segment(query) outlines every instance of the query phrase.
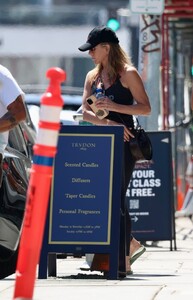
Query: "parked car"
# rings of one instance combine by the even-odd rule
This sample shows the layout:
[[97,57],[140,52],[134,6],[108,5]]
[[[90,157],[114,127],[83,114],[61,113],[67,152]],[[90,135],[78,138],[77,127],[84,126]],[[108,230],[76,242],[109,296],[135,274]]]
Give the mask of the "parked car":
[[[34,146],[37,133],[41,98],[42,94],[38,93],[29,93],[25,94],[25,99],[27,118],[9,132],[9,139],[8,144],[5,150],[3,161],[3,172],[2,185],[0,188],[0,217],[4,217],[13,223],[18,228],[18,240],[16,243],[14,251],[9,251],[6,260],[0,258],[0,280],[14,273],[16,268],[20,234],[25,208],[28,185],[33,156],[33,146]],[[82,95],[69,95],[67,94],[62,96],[64,103],[63,109],[61,110],[60,119],[61,123],[67,125],[78,124],[81,114]],[[74,116],[78,116],[78,121],[75,120]]]
[[4,252],[1,248],[0,269],[0,280],[15,272],[17,258],[19,238],[25,209],[26,199],[30,170],[32,162],[33,148],[35,141],[36,132],[30,117],[28,109],[26,107],[27,113],[27,119],[18,125],[9,132],[9,139],[8,144],[5,150],[3,161],[3,171],[2,184],[0,190],[0,214],[1,218],[4,218],[13,224],[17,230],[18,234],[18,238],[15,244],[15,249],[13,250],[5,251],[5,256],[3,256]]
[[[8,252],[6,259],[0,259],[0,280],[14,273],[16,268],[18,252],[18,248],[21,228],[24,215],[29,178],[33,155],[33,147],[35,143],[37,133],[41,98],[42,94],[26,94],[25,98],[27,117],[25,121],[23,121],[9,132],[9,139],[8,144],[5,150],[3,161],[3,172],[2,185],[0,188],[0,216],[9,220],[18,228],[18,242],[15,246],[15,251]],[[81,112],[80,108],[82,101],[82,97],[79,95],[63,95],[64,105],[60,117],[61,123],[67,125],[78,124],[78,121],[74,121],[74,115],[78,114],[78,119],[80,118]]]
[[[74,95],[66,94],[61,96],[64,102],[63,108],[61,111],[60,116],[60,120],[62,124],[67,125],[77,125],[79,120],[80,119],[76,120],[74,117],[77,113],[78,110],[78,117],[80,114],[80,109],[82,102],[82,95]],[[26,94],[25,95],[25,101],[28,107],[29,112],[33,123],[37,131],[39,117],[40,106],[42,94],[38,93],[28,93]]]

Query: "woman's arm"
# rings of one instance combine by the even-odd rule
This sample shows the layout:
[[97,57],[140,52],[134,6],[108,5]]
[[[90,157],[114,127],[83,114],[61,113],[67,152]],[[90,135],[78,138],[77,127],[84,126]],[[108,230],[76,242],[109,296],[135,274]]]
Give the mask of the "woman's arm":
[[83,93],[82,105],[83,115],[83,120],[91,123],[97,125],[107,125],[107,121],[106,119],[102,119],[102,120],[97,117],[91,109],[86,100],[90,95],[91,97],[91,81],[90,79],[92,75],[92,71],[89,71],[87,75],[85,81]]
[[110,111],[113,111],[130,115],[149,115],[151,111],[151,108],[148,96],[146,92],[141,78],[139,74],[135,68],[128,65],[127,69],[122,72],[120,80],[123,86],[129,89],[131,92],[135,101],[136,102],[132,105],[124,105],[116,103],[112,101],[108,98],[105,98],[100,101],[97,101],[97,107],[103,109],[101,108],[106,109]]

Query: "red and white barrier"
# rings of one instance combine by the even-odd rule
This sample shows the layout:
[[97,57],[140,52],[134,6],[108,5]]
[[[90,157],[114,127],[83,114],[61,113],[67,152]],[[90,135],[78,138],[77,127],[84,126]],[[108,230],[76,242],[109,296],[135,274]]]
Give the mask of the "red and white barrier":
[[44,230],[49,199],[50,189],[53,170],[53,162],[57,149],[58,134],[60,127],[60,113],[64,104],[61,95],[60,83],[66,79],[66,73],[59,68],[52,68],[47,71],[46,76],[51,79],[47,90],[41,99],[40,115],[39,128],[36,142],[33,148],[34,151],[33,162],[30,175],[29,185],[27,193],[27,199],[22,231],[21,235],[18,258],[16,270],[16,275],[14,295],[13,299],[32,299],[36,274],[36,269],[39,262]]

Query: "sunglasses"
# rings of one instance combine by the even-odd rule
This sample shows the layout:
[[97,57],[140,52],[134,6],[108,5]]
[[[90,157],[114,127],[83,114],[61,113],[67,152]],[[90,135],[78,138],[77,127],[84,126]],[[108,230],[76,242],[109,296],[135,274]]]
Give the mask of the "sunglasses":
[[95,46],[94,48],[92,48],[88,51],[92,52],[95,52],[96,48]]

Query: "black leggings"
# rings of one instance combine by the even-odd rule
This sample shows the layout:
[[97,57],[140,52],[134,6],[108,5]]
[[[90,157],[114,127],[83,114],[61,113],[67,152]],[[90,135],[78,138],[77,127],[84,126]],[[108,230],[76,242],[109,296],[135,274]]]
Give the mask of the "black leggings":
[[126,194],[129,183],[132,176],[132,173],[135,166],[135,160],[134,160],[130,151],[129,142],[124,142],[123,161],[122,179],[121,198],[121,214],[124,214],[125,218],[125,231],[126,251],[126,255],[129,255],[130,245],[130,241],[131,241],[133,237],[131,234],[131,220],[126,199]]

